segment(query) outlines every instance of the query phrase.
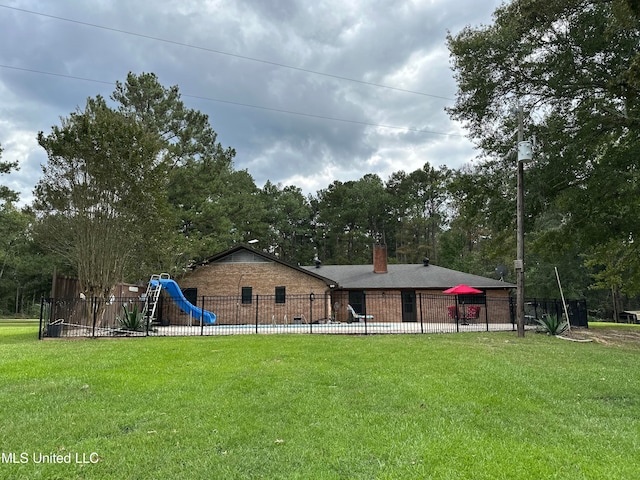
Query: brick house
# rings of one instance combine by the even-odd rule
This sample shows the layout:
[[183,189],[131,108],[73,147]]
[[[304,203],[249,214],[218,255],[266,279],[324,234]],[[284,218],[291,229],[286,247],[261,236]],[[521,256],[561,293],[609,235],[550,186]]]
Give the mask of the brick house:
[[[217,313],[220,323],[254,323],[258,314],[260,323],[285,322],[300,318],[328,318],[330,314],[330,290],[335,287],[335,282],[317,273],[282,261],[276,257],[246,245],[241,244],[209,258],[177,280],[186,298],[195,304],[199,297],[206,297],[210,305],[206,309]],[[227,315],[219,315],[219,311],[226,311]],[[310,299],[313,299],[309,308]]]
[[426,261],[422,264],[387,264],[386,246],[374,245],[373,265],[323,265],[317,261],[315,266],[295,266],[247,245],[241,244],[211,257],[177,279],[186,297],[195,303],[201,298],[207,302],[205,309],[217,312],[219,324],[286,323],[301,320],[348,322],[353,320],[348,311],[349,304],[359,314],[365,314],[380,322],[447,321],[447,307],[456,301],[454,297],[442,294],[443,290],[459,284],[466,284],[482,290],[484,294],[462,299],[468,305],[476,305],[490,312],[491,322],[509,322],[508,292],[516,286],[501,281],[431,265]]
[[[441,293],[446,289],[461,284],[468,285],[483,291],[481,295],[460,296],[457,300],[469,306],[474,306],[486,310],[491,307],[491,321],[495,323],[506,323],[510,321],[510,315],[508,301],[510,291],[516,286],[502,281],[432,265],[425,259],[422,264],[387,264],[387,254],[385,245],[375,245],[373,249],[373,265],[342,265],[316,266],[315,271],[334,280],[337,287],[332,290],[332,302],[335,318],[339,321],[348,321],[349,313],[346,306],[350,305],[359,314],[372,316],[376,321],[389,322],[415,322],[420,320],[435,323],[446,321],[448,317],[448,307],[456,303],[456,297]],[[310,271],[314,267],[305,267]]]

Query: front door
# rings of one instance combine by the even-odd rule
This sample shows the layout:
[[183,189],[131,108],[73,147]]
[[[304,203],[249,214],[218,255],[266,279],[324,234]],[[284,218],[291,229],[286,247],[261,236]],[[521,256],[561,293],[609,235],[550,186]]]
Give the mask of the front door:
[[365,294],[361,291],[349,291],[349,303],[356,313],[361,314],[365,314]]
[[415,291],[402,291],[402,322],[417,322],[416,307],[416,295]]

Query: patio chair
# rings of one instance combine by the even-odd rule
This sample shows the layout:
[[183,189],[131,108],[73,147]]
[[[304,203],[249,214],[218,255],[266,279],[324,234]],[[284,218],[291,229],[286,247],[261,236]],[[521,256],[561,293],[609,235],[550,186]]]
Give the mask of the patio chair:
[[366,320],[371,320],[374,318],[373,315],[368,315],[358,314],[353,308],[350,304],[347,307],[349,315],[349,321],[352,322],[363,322]]
[[477,324],[477,320],[478,320],[481,308],[480,306],[467,306],[465,314],[463,318],[466,323],[471,323]]

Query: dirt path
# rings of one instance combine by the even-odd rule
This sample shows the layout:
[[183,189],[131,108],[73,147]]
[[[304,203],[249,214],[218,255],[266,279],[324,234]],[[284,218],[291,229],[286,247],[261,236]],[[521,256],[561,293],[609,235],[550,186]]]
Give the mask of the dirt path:
[[640,329],[631,327],[598,327],[592,328],[573,328],[570,334],[563,335],[570,338],[579,339],[588,339],[601,344],[609,346],[634,346],[640,349]]

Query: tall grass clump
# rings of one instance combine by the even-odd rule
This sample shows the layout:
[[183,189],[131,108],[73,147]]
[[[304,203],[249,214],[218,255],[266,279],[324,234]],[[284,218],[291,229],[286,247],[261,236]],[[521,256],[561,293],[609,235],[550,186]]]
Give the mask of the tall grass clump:
[[550,335],[560,335],[568,329],[568,322],[555,315],[546,315],[541,318],[536,318],[535,320],[538,324],[542,331]]

